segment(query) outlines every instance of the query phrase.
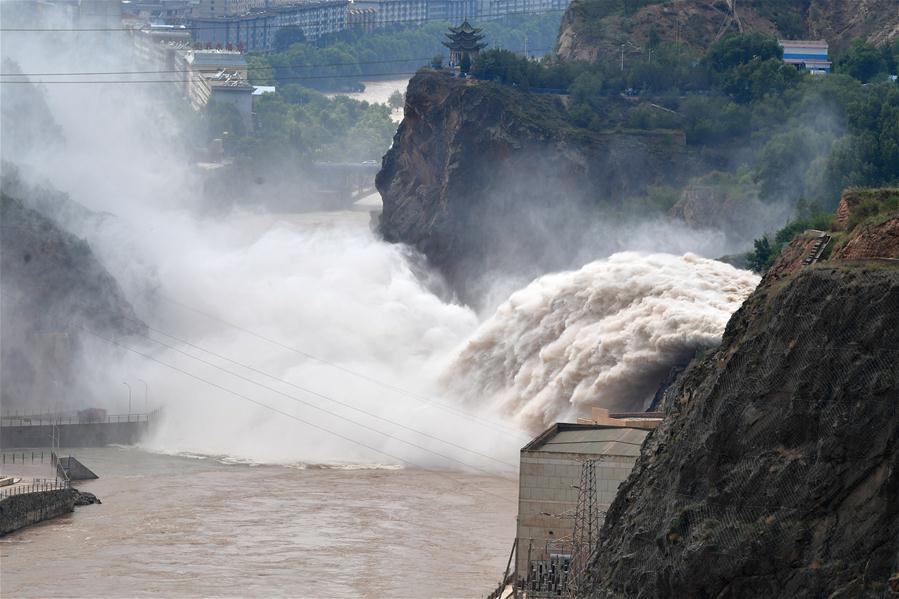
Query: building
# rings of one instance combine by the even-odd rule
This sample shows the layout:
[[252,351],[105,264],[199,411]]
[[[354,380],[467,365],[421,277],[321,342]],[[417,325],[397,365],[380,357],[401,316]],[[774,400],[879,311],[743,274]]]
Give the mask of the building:
[[476,0],[428,0],[428,21],[435,21],[460,22],[476,17],[477,11],[477,4]]
[[347,28],[360,31],[365,33],[369,33],[373,31],[376,25],[377,13],[376,9],[372,8],[357,8],[355,2],[351,2],[350,7],[347,12]]
[[[542,573],[557,569],[567,569],[572,559],[573,546],[572,539],[579,499],[589,490],[580,488],[585,462],[592,460],[595,492],[593,499],[597,515],[596,530],[601,527],[603,515],[614,499],[619,485],[628,477],[639,455],[642,443],[661,420],[660,413],[611,414],[605,409],[593,408],[592,418],[580,419],[577,424],[556,423],[523,448],[520,453],[519,504],[517,523],[514,580],[517,585],[525,587]],[[568,590],[556,588],[564,594]]]
[[356,0],[354,4],[356,8],[367,9],[374,9],[376,13],[375,20],[375,27],[384,27],[392,24],[415,25],[420,25],[428,21],[428,6],[429,0]]
[[326,34],[342,31],[347,28],[348,12],[350,4],[348,0],[314,0],[307,2],[276,7],[268,10],[269,14],[274,14],[276,30],[282,27],[292,26],[301,28],[307,40],[313,41]]
[[828,43],[822,40],[818,41],[802,41],[778,40],[784,52],[784,62],[794,65],[799,69],[803,69],[815,74],[824,74],[832,71],[832,63],[828,58]]
[[522,14],[538,14],[551,11],[563,11],[570,5],[570,0],[474,0],[474,12],[467,16],[472,16],[480,20],[496,19],[511,15]]
[[300,28],[308,40],[314,41],[322,35],[342,31],[347,27],[349,0],[310,0],[306,2],[295,2],[291,4],[271,4],[262,8],[255,6],[246,13],[216,16],[197,16],[189,20],[189,27],[195,41],[202,46],[214,48],[235,48],[245,51],[270,51],[273,47],[275,34],[282,27],[295,26]]
[[258,4],[256,0],[199,0],[194,7],[192,16],[199,18],[205,18],[226,17],[243,15],[249,12],[251,8],[255,8]]
[[243,79],[247,79],[247,63],[244,55],[238,51],[216,50],[193,50],[189,55],[187,59],[190,64],[192,71],[208,76],[224,71],[236,73]]
[[181,21],[191,16],[198,5],[199,0],[122,0],[121,5],[124,18],[143,21],[159,21],[164,22]]
[[461,66],[463,58],[467,55],[470,64],[474,62],[480,52],[487,44],[482,42],[483,37],[482,29],[472,27],[467,20],[457,27],[450,27],[449,31],[446,35],[447,39],[442,42],[450,51],[449,64],[450,67]]

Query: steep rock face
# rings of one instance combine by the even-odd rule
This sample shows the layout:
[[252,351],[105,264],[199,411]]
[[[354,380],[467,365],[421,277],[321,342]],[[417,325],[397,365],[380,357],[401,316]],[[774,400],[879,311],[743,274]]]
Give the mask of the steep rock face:
[[880,597],[899,568],[899,336],[899,267],[886,263],[841,263],[809,266],[783,281],[765,280],[729,323],[719,350],[693,367],[665,394],[666,420],[643,446],[640,459],[609,510],[590,572],[592,580],[580,595],[595,597]]
[[116,281],[98,261],[87,243],[63,230],[54,222],[4,193],[0,198],[0,260],[2,299],[2,327],[0,371],[2,378],[2,401],[5,408],[45,408],[44,400],[52,401],[59,393],[59,387],[74,383],[73,370],[82,335],[81,325],[103,333],[125,334],[144,331],[144,325],[136,316]]
[[618,59],[622,41],[631,43],[625,48],[626,60],[640,56],[636,48],[647,44],[652,30],[662,42],[677,43],[699,50],[705,49],[721,34],[741,31],[755,31],[788,39],[811,38],[828,40],[835,49],[844,48],[852,39],[861,38],[878,45],[899,38],[899,17],[893,0],[799,0],[787,2],[779,0],[660,0],[647,2],[632,14],[623,15],[617,4],[595,0],[574,0],[562,19],[556,52],[562,58],[595,61],[599,59]]
[[424,71],[414,77],[407,90],[405,116],[376,180],[384,205],[379,227],[385,240],[413,245],[446,274],[465,300],[480,277],[498,270],[530,276],[567,265],[580,246],[587,225],[584,216],[604,202],[612,203],[644,190],[647,185],[664,180],[682,180],[690,174],[691,159],[681,133],[593,133],[568,127],[562,100],[555,96],[524,93],[492,83],[465,81],[440,72]]

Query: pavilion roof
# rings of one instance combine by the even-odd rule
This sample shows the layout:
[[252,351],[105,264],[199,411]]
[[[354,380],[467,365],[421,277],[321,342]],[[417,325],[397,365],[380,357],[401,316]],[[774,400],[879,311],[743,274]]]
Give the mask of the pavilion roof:
[[481,32],[483,28],[475,28],[471,26],[469,22],[466,19],[460,26],[456,27],[449,26],[449,30],[456,34],[463,33],[467,34],[474,33],[476,34]]

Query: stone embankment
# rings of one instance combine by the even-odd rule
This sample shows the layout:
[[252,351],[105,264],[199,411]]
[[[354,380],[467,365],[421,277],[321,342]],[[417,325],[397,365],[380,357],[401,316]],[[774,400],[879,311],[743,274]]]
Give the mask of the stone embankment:
[[66,488],[31,492],[8,496],[0,500],[0,537],[30,525],[54,518],[74,511],[74,507],[102,503],[93,493],[82,492],[70,487]]

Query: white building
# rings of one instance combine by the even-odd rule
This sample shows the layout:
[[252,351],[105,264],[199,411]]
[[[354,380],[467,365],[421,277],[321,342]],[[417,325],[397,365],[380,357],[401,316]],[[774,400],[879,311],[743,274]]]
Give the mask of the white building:
[[816,74],[830,73],[833,63],[828,59],[829,47],[827,42],[823,40],[812,41],[794,40],[778,40],[784,52],[784,62]]

